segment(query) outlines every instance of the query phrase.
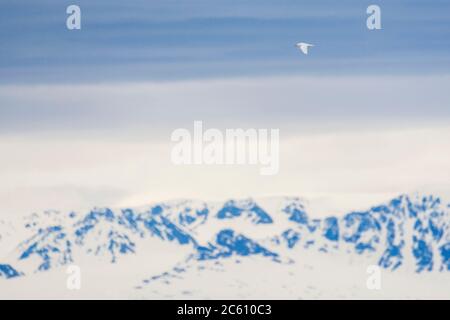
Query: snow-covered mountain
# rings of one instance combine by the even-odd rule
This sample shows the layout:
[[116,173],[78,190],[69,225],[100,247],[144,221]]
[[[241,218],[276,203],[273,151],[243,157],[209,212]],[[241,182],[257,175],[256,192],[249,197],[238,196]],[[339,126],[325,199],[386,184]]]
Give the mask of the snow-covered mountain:
[[[0,259],[0,278],[25,278],[75,264],[100,264],[113,267],[131,256],[150,257],[152,266],[162,262],[164,255],[158,254],[152,249],[169,245],[175,255],[179,254],[178,261],[169,270],[144,278],[139,287],[148,285],[154,280],[173,276],[199,263],[220,265],[240,262],[253,256],[267,264],[293,265],[314,253],[347,259],[363,259],[369,263],[391,271],[403,270],[418,274],[434,272],[443,273],[450,271],[450,205],[433,196],[402,195],[386,203],[371,207],[364,211],[350,212],[342,216],[314,217],[314,212],[308,212],[308,202],[298,198],[285,198],[230,200],[223,203],[209,203],[198,201],[176,201],[155,204],[147,207],[122,209],[96,208],[86,213],[48,211],[41,214],[33,214],[20,221],[0,223],[1,242],[8,238],[9,246],[2,246],[3,254]],[[133,264],[128,269],[133,271]]]

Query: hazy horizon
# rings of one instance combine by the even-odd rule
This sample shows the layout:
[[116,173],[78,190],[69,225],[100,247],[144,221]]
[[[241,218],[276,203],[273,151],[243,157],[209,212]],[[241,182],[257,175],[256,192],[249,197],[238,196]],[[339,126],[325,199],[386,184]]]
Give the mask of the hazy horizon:
[[[226,1],[135,2],[130,3],[77,1],[82,13],[82,30],[67,30],[65,9],[71,2],[40,1],[31,3],[10,0],[2,2],[0,39],[3,44],[0,53],[0,142],[2,153],[0,160],[0,216],[57,208],[67,210],[80,207],[134,205],[170,199],[195,197],[202,200],[283,195],[327,195],[339,197],[346,195],[380,198],[426,188],[450,194],[450,93],[447,89],[450,83],[450,26],[447,15],[450,4],[444,0],[425,5],[418,1],[376,1],[382,11],[382,30],[368,30],[366,25],[368,1],[332,1],[298,2],[242,1],[234,7]],[[194,120],[202,120],[208,128],[280,128],[280,173],[272,177],[260,177],[256,166],[175,166],[170,162],[171,132],[178,128],[192,128]],[[308,56],[302,55],[294,45],[300,40],[316,44]]]

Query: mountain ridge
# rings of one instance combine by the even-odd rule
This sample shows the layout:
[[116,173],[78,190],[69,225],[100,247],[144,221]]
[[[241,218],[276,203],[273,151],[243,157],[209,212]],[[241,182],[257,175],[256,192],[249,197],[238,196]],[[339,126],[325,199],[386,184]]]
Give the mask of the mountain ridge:
[[152,254],[140,251],[141,244],[147,241],[163,241],[190,248],[191,256],[198,260],[213,260],[260,255],[278,263],[289,260],[290,253],[299,250],[315,250],[325,254],[331,252],[342,254],[366,256],[375,264],[385,269],[394,271],[400,268],[406,268],[418,273],[436,271],[450,271],[450,205],[442,203],[441,199],[432,195],[401,195],[389,201],[360,211],[353,211],[341,216],[330,216],[319,219],[310,217],[304,200],[297,198],[276,198],[277,204],[274,209],[250,199],[230,200],[220,204],[214,204],[198,201],[184,201],[168,203],[160,203],[137,209],[127,208],[116,210],[105,208],[94,208],[84,215],[74,212],[64,213],[48,211],[43,220],[36,214],[27,219],[22,227],[29,230],[30,237],[22,239],[2,263],[4,277],[11,278],[46,271],[54,268],[77,263],[78,257],[87,256],[114,264],[127,255]]

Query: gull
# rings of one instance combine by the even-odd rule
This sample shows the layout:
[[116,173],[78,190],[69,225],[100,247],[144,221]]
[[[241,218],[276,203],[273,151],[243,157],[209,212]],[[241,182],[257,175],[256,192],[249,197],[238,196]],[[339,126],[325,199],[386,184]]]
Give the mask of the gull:
[[302,52],[303,53],[306,55],[308,54],[308,51],[309,47],[315,46],[312,44],[301,42],[300,42],[296,44],[296,47],[300,49]]

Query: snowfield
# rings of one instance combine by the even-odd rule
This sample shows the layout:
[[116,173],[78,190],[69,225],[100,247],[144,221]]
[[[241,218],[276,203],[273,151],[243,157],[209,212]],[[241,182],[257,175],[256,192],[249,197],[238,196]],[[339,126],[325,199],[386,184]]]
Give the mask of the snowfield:
[[[450,299],[450,206],[434,195],[403,195],[381,204],[340,215],[317,217],[307,200],[299,198],[277,198],[230,200],[220,203],[185,200],[154,204],[146,207],[117,209],[97,208],[85,213],[48,211],[13,221],[0,221],[0,299],[310,299]],[[70,287],[75,275],[80,289]],[[80,273],[74,274],[74,266]]]

